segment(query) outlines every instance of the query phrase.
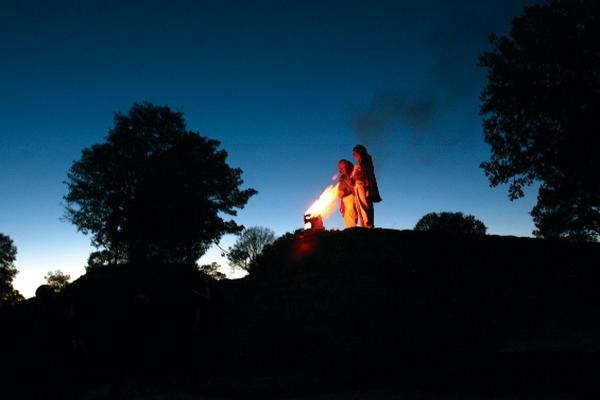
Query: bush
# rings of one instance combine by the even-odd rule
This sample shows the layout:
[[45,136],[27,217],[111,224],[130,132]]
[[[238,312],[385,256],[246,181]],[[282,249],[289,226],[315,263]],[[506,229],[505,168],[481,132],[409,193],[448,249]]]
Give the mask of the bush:
[[483,222],[470,215],[465,215],[461,212],[445,212],[437,213],[433,212],[425,215],[418,221],[414,228],[417,231],[429,231],[449,233],[475,234],[482,235],[486,234],[487,228]]

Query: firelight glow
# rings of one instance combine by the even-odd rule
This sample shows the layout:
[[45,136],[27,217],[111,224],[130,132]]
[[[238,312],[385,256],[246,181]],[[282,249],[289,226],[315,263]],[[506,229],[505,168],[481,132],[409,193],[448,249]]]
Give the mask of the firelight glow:
[[320,216],[324,220],[329,217],[332,213],[337,203],[338,184],[330,185],[323,191],[318,199],[306,210],[305,215],[316,217],[316,216]]

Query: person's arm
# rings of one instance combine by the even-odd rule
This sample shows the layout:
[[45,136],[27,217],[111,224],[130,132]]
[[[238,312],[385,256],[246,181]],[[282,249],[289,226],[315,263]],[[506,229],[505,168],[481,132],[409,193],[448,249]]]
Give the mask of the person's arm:
[[355,163],[353,171],[351,177],[352,178],[354,182],[364,182],[364,172],[362,167],[359,163]]
[[338,198],[342,198],[352,193],[353,189],[350,177],[344,175],[339,178],[338,183]]

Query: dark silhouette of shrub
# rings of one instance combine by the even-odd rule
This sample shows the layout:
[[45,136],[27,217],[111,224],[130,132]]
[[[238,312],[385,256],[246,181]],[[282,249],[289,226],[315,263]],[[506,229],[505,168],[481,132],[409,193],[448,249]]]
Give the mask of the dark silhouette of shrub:
[[487,230],[485,224],[471,215],[465,215],[461,212],[445,212],[437,213],[433,212],[427,214],[420,219],[415,226],[413,230],[420,231],[428,231],[449,233],[470,234],[476,234],[485,235]]
[[214,262],[212,262],[212,263],[199,266],[199,270],[204,273],[216,280],[221,280],[226,279],[226,275],[220,271],[221,267],[218,263]]
[[263,227],[256,226],[245,229],[241,232],[233,246],[229,248],[227,255],[228,260],[230,265],[235,268],[240,268],[246,271],[250,271],[257,257],[261,254],[265,247],[272,243],[275,239],[275,233],[270,229]]
[[63,290],[69,283],[71,278],[69,274],[66,274],[59,270],[54,271],[49,271],[45,276],[46,281],[47,285],[51,287],[55,292],[59,292]]

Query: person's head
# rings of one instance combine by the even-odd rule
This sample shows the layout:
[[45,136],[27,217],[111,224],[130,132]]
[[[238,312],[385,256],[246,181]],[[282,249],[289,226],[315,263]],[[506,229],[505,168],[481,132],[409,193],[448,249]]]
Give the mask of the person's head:
[[361,161],[365,158],[367,154],[367,150],[366,149],[363,145],[359,144],[353,148],[352,154],[356,162],[360,162]]
[[351,174],[351,173],[353,169],[353,165],[350,161],[343,159],[338,162],[338,169],[341,174],[345,174],[347,175]]

